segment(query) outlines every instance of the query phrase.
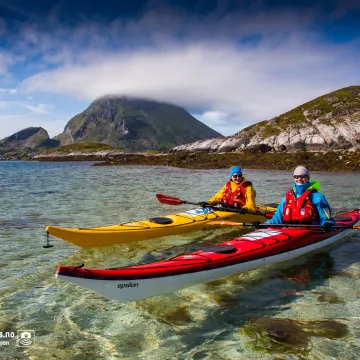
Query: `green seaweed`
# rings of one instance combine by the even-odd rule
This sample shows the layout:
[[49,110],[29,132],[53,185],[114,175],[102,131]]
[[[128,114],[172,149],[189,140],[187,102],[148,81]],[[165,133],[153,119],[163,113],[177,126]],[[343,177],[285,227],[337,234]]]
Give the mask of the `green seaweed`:
[[314,321],[301,321],[290,319],[266,318],[260,318],[248,323],[240,330],[240,334],[246,337],[250,340],[247,344],[251,346],[254,350],[269,353],[287,353],[296,354],[306,358],[306,354],[312,349],[311,337],[321,337],[329,339],[337,339],[347,336],[349,332],[347,325],[334,320]]

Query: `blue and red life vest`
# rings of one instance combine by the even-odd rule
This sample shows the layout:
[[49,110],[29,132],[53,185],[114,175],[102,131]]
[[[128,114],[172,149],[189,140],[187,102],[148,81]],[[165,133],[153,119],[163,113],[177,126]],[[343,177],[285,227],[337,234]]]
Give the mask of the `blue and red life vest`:
[[303,193],[300,197],[296,198],[293,190],[290,190],[285,197],[285,201],[283,217],[283,222],[294,222],[311,223],[315,221],[319,220],[319,215],[317,210],[315,206],[310,202],[309,196],[311,192],[316,192],[316,190],[308,190]]

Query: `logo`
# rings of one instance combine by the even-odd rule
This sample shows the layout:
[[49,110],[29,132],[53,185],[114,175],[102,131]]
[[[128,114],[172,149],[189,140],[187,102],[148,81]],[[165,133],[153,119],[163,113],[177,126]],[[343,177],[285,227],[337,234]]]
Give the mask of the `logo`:
[[132,282],[128,283],[118,284],[117,288],[118,287],[120,289],[131,287],[138,287],[139,285],[139,283],[130,283]]
[[35,331],[33,330],[18,330],[17,333],[17,346],[22,347],[33,347],[35,344]]
[[213,211],[211,208],[206,208],[206,207],[204,208],[198,208],[194,210],[196,215],[201,214],[207,214]]

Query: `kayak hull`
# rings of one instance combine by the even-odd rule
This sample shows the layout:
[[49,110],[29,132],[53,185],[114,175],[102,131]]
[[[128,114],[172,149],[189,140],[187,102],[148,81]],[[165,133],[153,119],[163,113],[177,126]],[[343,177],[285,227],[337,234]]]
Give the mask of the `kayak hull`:
[[[46,227],[46,232],[51,235],[57,237],[82,248],[108,246],[116,244],[126,243],[185,233],[205,229],[208,222],[216,220],[229,220],[243,222],[263,221],[267,220],[276,209],[275,206],[259,206],[259,210],[265,214],[258,213],[260,215],[246,214],[243,215],[231,212],[219,211],[214,211],[209,208],[200,208],[175,214],[168,215],[163,217],[103,227],[93,228],[65,228],[50,226]],[[268,216],[263,215],[268,214]]]
[[[96,292],[109,299],[121,301],[132,301],[177,290],[186,287],[215,280],[241,272],[292,259],[336,244],[351,230],[347,229],[338,229],[328,233],[321,230],[312,230],[300,228],[290,228],[258,230],[232,240],[217,245],[218,249],[214,246],[188,254],[180,255],[170,259],[148,264],[127,267],[116,269],[88,269],[72,267],[60,266],[55,274],[58,278]],[[338,224],[351,226],[360,220],[360,209],[340,215],[349,221],[339,221]]]

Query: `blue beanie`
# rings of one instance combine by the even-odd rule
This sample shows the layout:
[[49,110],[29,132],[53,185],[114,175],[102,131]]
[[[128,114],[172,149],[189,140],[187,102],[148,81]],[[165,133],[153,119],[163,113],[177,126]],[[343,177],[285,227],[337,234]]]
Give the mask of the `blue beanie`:
[[242,174],[242,169],[238,166],[233,166],[232,168],[231,166],[230,173],[230,178],[235,174]]

